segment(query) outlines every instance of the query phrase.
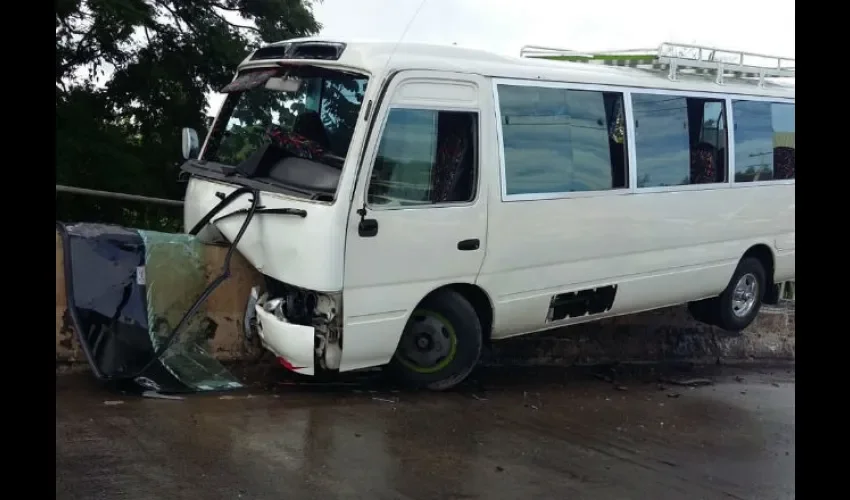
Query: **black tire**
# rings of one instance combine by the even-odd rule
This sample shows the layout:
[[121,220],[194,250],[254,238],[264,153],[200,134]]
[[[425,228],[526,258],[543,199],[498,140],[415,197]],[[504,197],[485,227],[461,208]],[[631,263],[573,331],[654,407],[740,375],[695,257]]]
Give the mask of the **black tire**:
[[[412,388],[425,388],[436,391],[446,390],[460,383],[470,374],[477,364],[481,355],[483,343],[482,329],[477,313],[471,304],[460,294],[451,290],[443,290],[429,297],[417,306],[406,325],[395,354],[388,367],[389,372],[395,379]],[[431,339],[430,347],[438,345],[449,352],[444,356],[440,356],[438,362],[431,366],[416,365],[406,354],[410,349],[422,347],[415,342],[422,340],[423,336]],[[437,351],[427,350],[427,354],[434,355]],[[412,354],[422,354],[423,350]]]
[[[750,325],[759,313],[766,289],[766,273],[763,266],[759,260],[751,257],[745,257],[739,263],[727,287],[715,300],[714,310],[712,314],[715,325],[725,330],[733,332],[740,332]],[[747,275],[755,279],[755,289],[753,293],[753,305],[743,314],[737,314],[735,310],[735,289],[741,279]]]

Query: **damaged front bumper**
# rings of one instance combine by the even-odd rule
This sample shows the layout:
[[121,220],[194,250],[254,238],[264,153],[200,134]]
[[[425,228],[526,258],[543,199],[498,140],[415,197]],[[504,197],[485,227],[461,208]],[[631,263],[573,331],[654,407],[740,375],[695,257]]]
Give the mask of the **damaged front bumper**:
[[257,334],[261,340],[264,347],[275,355],[283,366],[297,373],[308,375],[315,375],[314,355],[315,335],[315,328],[293,324],[275,317],[273,313],[266,312],[260,304],[254,307],[257,315]]
[[[338,371],[341,358],[341,334],[338,321],[338,298],[331,295],[303,291],[299,293],[306,293],[314,300],[306,301],[309,305],[306,309],[302,300],[293,291],[284,296],[269,299],[267,294],[260,295],[258,287],[253,287],[246,308],[244,320],[245,334],[248,339],[258,336],[264,348],[276,356],[281,365],[294,372],[305,375],[315,375],[320,371]],[[293,312],[294,303],[301,305],[300,314]],[[289,311],[290,315],[300,321],[291,320],[285,311]]]

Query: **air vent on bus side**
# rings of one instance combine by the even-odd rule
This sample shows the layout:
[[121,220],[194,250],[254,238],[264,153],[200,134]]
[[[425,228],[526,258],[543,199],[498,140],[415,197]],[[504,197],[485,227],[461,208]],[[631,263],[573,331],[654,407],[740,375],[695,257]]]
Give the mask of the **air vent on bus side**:
[[583,290],[556,295],[552,297],[547,317],[548,322],[590,315],[600,314],[610,310],[616,297],[617,285],[609,285],[591,289]]
[[251,56],[251,60],[292,59],[337,60],[338,60],[347,46],[342,43],[320,42],[297,42],[272,45],[259,49]]
[[290,44],[283,44],[279,45],[273,45],[258,49],[251,57],[251,60],[283,59],[287,57],[287,53],[290,48]]

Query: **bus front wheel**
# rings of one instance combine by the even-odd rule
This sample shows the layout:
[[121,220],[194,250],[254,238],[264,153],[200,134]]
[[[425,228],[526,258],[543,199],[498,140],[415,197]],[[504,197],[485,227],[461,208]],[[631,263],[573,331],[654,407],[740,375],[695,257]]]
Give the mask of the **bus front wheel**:
[[442,290],[423,300],[411,314],[389,367],[391,374],[406,385],[438,391],[448,389],[462,382],[474,369],[481,355],[483,340],[481,323],[473,306],[460,294],[451,290]]

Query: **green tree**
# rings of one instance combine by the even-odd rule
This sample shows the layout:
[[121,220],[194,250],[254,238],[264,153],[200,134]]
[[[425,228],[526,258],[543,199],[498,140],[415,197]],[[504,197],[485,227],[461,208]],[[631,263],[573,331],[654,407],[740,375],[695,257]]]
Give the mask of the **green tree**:
[[[180,129],[186,125],[205,131],[206,93],[229,82],[238,63],[261,43],[314,34],[321,28],[312,15],[312,0],[56,0],[56,177],[59,184],[180,199],[186,186],[178,182],[180,158]],[[62,220],[114,222],[137,227],[168,227],[164,219],[178,215],[180,211],[77,196],[57,196],[57,218]]]

